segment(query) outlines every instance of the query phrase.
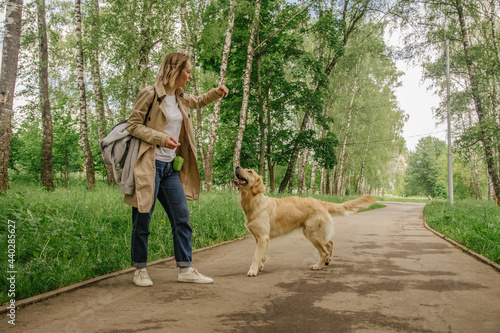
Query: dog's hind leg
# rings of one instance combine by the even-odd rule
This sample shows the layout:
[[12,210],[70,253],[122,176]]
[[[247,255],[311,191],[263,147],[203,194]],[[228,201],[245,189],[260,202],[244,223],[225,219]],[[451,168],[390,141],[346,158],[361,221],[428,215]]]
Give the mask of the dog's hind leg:
[[334,244],[332,240],[329,240],[326,244],[326,248],[328,249],[329,255],[327,261],[326,260],[325,265],[329,265],[329,264],[331,261],[333,256],[333,252]]
[[[312,270],[318,270],[322,269],[330,257],[330,252],[323,240],[323,236],[318,229],[313,229],[306,227],[303,230],[304,235],[308,238],[318,251],[320,256],[319,260],[316,264],[309,267]],[[333,246],[332,249],[333,251]]]

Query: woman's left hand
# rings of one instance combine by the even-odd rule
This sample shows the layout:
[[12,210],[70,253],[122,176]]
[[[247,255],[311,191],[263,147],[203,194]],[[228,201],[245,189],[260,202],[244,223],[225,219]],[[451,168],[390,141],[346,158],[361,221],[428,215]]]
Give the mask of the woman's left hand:
[[229,92],[228,88],[224,85],[220,85],[216,90],[217,94],[222,97],[223,97],[227,96]]

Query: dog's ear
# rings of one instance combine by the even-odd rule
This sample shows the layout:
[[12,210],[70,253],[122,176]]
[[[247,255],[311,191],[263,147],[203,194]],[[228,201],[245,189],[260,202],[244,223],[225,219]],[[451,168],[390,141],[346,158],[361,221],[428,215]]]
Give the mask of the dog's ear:
[[255,195],[260,194],[258,193],[263,193],[265,192],[265,188],[262,181],[262,177],[259,176],[258,180],[257,181],[254,185],[252,189],[252,193]]

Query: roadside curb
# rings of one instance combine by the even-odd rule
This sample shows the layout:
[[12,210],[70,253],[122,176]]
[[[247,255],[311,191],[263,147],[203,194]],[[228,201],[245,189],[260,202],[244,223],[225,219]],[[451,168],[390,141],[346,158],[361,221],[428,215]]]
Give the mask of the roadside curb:
[[[86,280],[64,287],[15,302],[17,310],[18,309],[56,296],[60,294],[72,291],[102,280],[103,280],[132,272],[136,269],[133,266],[125,269],[100,276]],[[200,249],[193,250],[193,254],[229,244],[248,238],[251,235],[247,235],[236,239],[214,244]],[[156,260],[148,263],[148,267],[151,266],[174,260],[174,256]],[[0,309],[0,314],[10,311],[7,307],[10,303],[5,303]]]
[[499,272],[500,272],[500,265],[480,254],[470,249],[454,240],[435,230],[430,227],[427,223],[425,216],[424,215],[423,222],[425,228],[457,247],[464,251],[464,252],[489,265]]

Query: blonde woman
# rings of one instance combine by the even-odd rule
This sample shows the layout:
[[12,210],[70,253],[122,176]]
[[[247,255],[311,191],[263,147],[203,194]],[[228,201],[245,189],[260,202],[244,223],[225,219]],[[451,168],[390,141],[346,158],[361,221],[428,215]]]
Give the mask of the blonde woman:
[[[190,109],[200,109],[228,94],[228,89],[222,85],[201,96],[188,95],[183,90],[192,78],[190,57],[182,53],[170,53],[165,56],[158,74],[155,85],[144,88],[137,95],[134,107],[129,118],[127,129],[131,135],[141,140],[137,159],[134,168],[135,189],[133,195],[124,195],[124,202],[132,206],[132,215],[133,227],[131,239],[131,248],[132,264],[136,269],[132,282],[139,286],[152,286],[153,284],[146,271],[148,247],[149,225],[157,198],[162,205],[168,216],[172,229],[174,252],[176,263],[179,268],[178,281],[198,283],[213,283],[212,279],[203,275],[192,267],[192,251],[191,242],[192,230],[189,224],[189,212],[186,200],[198,200],[201,186],[200,177],[197,162],[197,154],[191,118]],[[184,161],[179,171],[174,170],[173,161],[176,156],[181,156]]]

